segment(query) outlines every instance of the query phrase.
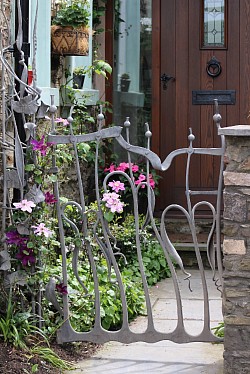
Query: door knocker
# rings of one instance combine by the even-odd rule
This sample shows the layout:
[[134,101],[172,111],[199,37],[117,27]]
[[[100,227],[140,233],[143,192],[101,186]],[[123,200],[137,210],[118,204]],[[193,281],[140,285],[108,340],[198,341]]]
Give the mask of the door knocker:
[[212,58],[207,64],[206,70],[208,75],[212,77],[216,77],[220,75],[222,69],[220,63],[216,58],[214,55]]

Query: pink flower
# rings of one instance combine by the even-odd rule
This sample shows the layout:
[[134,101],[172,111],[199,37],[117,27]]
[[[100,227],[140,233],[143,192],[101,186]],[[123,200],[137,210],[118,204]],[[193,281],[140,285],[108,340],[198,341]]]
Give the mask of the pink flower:
[[[135,181],[135,184],[138,185],[139,185],[143,182],[145,182],[146,178],[146,176],[142,174],[140,174],[138,180]],[[145,185],[141,185],[141,188],[145,188]]]
[[47,238],[49,238],[53,233],[50,229],[46,228],[44,223],[40,223],[39,225],[35,226],[30,226],[35,229],[34,232],[36,234],[39,236],[43,235]]
[[67,126],[69,123],[67,119],[64,119],[60,117],[61,118],[56,118],[55,121],[57,123],[61,123],[64,125],[62,126]]
[[114,164],[111,164],[109,168],[105,168],[104,171],[105,172],[109,172],[107,171],[112,172],[116,170],[116,168]]
[[120,201],[120,195],[114,192],[108,192],[103,194],[103,198],[102,201],[106,202],[105,206],[110,209],[112,213],[116,213],[114,212],[120,213],[123,211],[124,203]]
[[24,198],[21,202],[17,203],[13,203],[13,204],[16,208],[21,210],[25,212],[26,211],[30,213],[32,212],[32,208],[36,206],[36,205],[33,201],[29,201],[25,199]]
[[118,212],[116,213],[122,213],[123,211],[124,203],[120,201],[116,200],[118,201],[116,201],[112,203],[114,204],[110,205],[110,209],[112,213]]
[[137,165],[132,164],[132,172],[138,172],[139,168],[139,166]]
[[154,190],[155,187],[155,181],[152,179],[149,180],[150,185]]
[[150,185],[154,190],[155,186],[155,182],[153,178],[152,174],[149,174],[149,181]]
[[122,171],[123,171],[123,172],[129,168],[130,164],[128,163],[123,162],[122,164],[121,162],[117,168],[117,170]]
[[113,189],[112,190],[116,192],[116,193],[120,191],[124,191],[125,190],[124,183],[123,183],[119,181],[114,181],[113,179],[113,182],[109,182],[108,185],[109,186]]
[[44,142],[44,140],[45,136],[43,135],[40,141],[33,139],[29,142],[33,145],[33,150],[41,151],[40,152],[42,156],[46,156],[47,150],[50,147],[55,143],[49,142],[48,143]]

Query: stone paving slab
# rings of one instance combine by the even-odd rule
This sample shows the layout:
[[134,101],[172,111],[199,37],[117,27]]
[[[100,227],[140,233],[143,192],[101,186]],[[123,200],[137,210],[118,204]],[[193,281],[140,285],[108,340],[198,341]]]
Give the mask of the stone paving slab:
[[[94,356],[77,364],[77,368],[69,373],[95,374],[125,374],[129,373],[134,374],[210,374],[223,374],[223,344],[199,343],[201,342],[193,343],[179,344],[168,341],[162,341],[152,344],[140,342],[129,344],[124,344],[116,342],[111,342],[104,344],[102,348],[96,352]],[[183,280],[183,276],[178,272],[179,278],[179,284],[182,294],[182,298],[186,330],[193,335],[197,335],[201,332],[203,324],[203,313],[202,286],[200,276],[198,270],[192,271],[192,281],[191,281],[193,292],[189,291],[186,281]],[[176,325],[176,304],[171,278],[161,282],[150,290],[155,320],[155,325],[156,329],[162,332],[168,332],[173,331]],[[210,301],[211,315],[211,327],[215,326],[222,321],[221,302],[221,297],[212,280],[212,273],[207,271],[206,276],[209,287],[209,293],[212,298]],[[145,317],[141,316],[131,323],[131,330],[137,332],[144,332],[147,322]]]

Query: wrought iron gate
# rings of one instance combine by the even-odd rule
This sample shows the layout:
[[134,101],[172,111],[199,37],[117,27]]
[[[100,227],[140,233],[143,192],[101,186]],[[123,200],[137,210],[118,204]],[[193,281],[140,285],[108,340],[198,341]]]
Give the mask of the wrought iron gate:
[[[220,217],[224,140],[221,136],[221,148],[193,148],[194,136],[190,128],[189,147],[174,151],[162,162],[155,153],[150,150],[150,141],[151,133],[147,125],[146,135],[148,142],[148,148],[137,147],[129,143],[129,133],[130,123],[128,117],[124,124],[126,131],[126,139],[121,135],[122,127],[116,126],[109,128],[102,128],[103,116],[102,111],[98,116],[98,132],[84,135],[74,135],[72,128],[73,117],[68,118],[72,134],[68,136],[53,135],[55,128],[49,136],[49,141],[58,144],[72,143],[76,158],[76,170],[78,178],[78,187],[80,195],[80,204],[70,200],[69,204],[76,207],[83,222],[81,234],[72,220],[65,216],[66,205],[57,204],[57,209],[62,255],[63,283],[67,286],[67,261],[64,228],[65,219],[78,237],[82,239],[82,245],[74,249],[72,264],[76,278],[81,282],[78,276],[78,258],[84,250],[87,254],[94,282],[94,295],[90,294],[83,284],[83,288],[86,297],[94,297],[95,324],[89,332],[75,332],[70,323],[70,306],[68,296],[64,297],[63,309],[64,321],[58,332],[58,342],[85,340],[97,342],[104,342],[112,340],[128,343],[137,341],[154,342],[161,340],[171,340],[179,343],[195,341],[216,341],[220,340],[211,332],[210,322],[209,299],[206,278],[199,247],[195,226],[195,217],[196,209],[202,204],[208,205],[213,218],[207,244],[207,255],[211,266],[214,272],[214,278],[219,291],[222,281],[220,227]],[[119,252],[116,241],[111,232],[107,221],[104,217],[102,207],[101,188],[106,194],[108,182],[116,177],[127,178],[133,195],[134,219],[137,253],[145,299],[148,324],[144,333],[136,333],[130,330],[125,290],[117,259]],[[176,297],[178,320],[177,326],[172,333],[162,333],[155,329],[151,302],[141,252],[142,237],[138,211],[139,207],[138,193],[141,186],[147,187],[147,218],[144,224],[150,224],[155,236],[160,244],[165,255],[172,276]],[[90,141],[96,142],[95,179],[95,187],[97,204],[96,219],[92,234],[96,241],[107,262],[107,267],[115,274],[115,282],[119,290],[123,312],[122,317],[122,327],[117,331],[107,331],[102,327],[100,293],[97,268],[95,262],[95,255],[91,246],[89,228],[88,216],[83,193],[83,184],[77,152],[77,143]],[[189,287],[190,275],[184,268],[182,260],[168,236],[165,223],[167,218],[167,213],[172,209],[177,209],[181,211],[189,224],[202,281],[204,300],[204,321],[202,333],[195,337],[185,331],[183,318],[181,297],[174,262],[180,267]],[[166,170],[170,167],[172,160],[180,154],[187,154],[186,191],[188,211],[179,205],[173,204],[165,209],[160,220],[160,227],[157,226],[153,213],[155,197],[149,181],[150,167],[154,167],[157,170]],[[214,193],[217,197],[216,207],[206,201],[201,201],[192,206],[190,197],[201,192],[189,190],[189,169],[192,156],[197,154],[203,154],[221,157],[221,169],[217,191],[203,191],[203,194]],[[104,180],[102,187],[98,177],[99,163],[99,150],[102,140],[113,137],[127,153],[129,167],[128,172],[120,171],[111,171]],[[132,171],[133,164],[131,160],[132,154],[143,156],[145,160],[147,172],[147,180],[137,185],[135,184]],[[216,101],[216,112],[214,119],[219,129],[221,116],[218,112],[218,104]],[[56,200],[60,202],[60,184],[57,180],[55,184]],[[215,269],[216,262],[218,266],[218,274],[216,278]]]
[[[48,142],[53,144],[55,149],[62,144],[71,144],[74,153],[79,199],[61,203],[60,179],[54,155],[52,159],[51,173],[55,175],[54,189],[58,222],[62,261],[62,281],[66,288],[68,284],[68,266],[72,266],[76,281],[82,286],[83,298],[92,298],[95,318],[94,326],[88,332],[78,332],[73,329],[70,322],[70,303],[68,294],[63,294],[63,308],[61,309],[53,287],[53,279],[47,286],[46,295],[63,316],[63,321],[58,331],[58,339],[59,343],[74,341],[91,341],[101,343],[112,340],[128,343],[139,341],[154,342],[161,340],[171,340],[179,343],[199,341],[220,341],[212,332],[210,325],[210,308],[207,283],[195,227],[195,216],[197,208],[201,205],[206,205],[211,212],[212,222],[207,244],[207,256],[214,273],[214,280],[219,290],[222,285],[222,275],[220,221],[224,140],[221,135],[221,148],[193,148],[194,136],[191,129],[188,137],[189,147],[172,151],[163,162],[150,148],[151,131],[146,123],[147,148],[131,145],[129,138],[130,126],[129,117],[124,124],[126,135],[122,137],[122,127],[118,126],[107,128],[103,127],[103,115],[101,110],[98,116],[98,130],[92,133],[75,135],[73,131],[73,118],[69,115],[69,135],[57,135],[55,115],[57,109],[52,100],[51,105],[37,104],[41,93],[35,85],[31,87],[26,84],[27,76],[27,67],[22,59],[24,70],[21,81],[14,73],[6,58],[7,49],[2,48],[1,59],[3,76],[2,77],[2,137],[1,141],[3,158],[3,193],[2,218],[5,223],[6,211],[11,208],[10,191],[17,189],[22,197],[25,184],[24,165],[26,145],[20,141],[15,120],[14,112],[22,114],[24,128],[34,135],[35,122],[38,108],[40,117],[50,111],[52,127],[48,137]],[[147,327],[143,333],[133,332],[130,328],[125,289],[117,259],[121,253],[103,211],[103,194],[107,194],[109,181],[121,177],[129,184],[132,193],[133,209],[137,255],[145,299],[147,319]],[[203,304],[204,317],[202,333],[195,337],[185,330],[182,307],[182,301],[174,263],[181,269],[189,287],[191,275],[185,270],[182,260],[169,238],[166,227],[167,213],[173,209],[179,210],[188,222],[200,272],[204,299]],[[146,275],[142,258],[141,247],[143,239],[141,233],[148,223],[162,249],[171,272],[176,297],[177,313],[177,327],[169,333],[158,331],[155,326]],[[175,204],[169,206],[163,211],[159,226],[154,217],[155,196],[150,184],[150,168],[164,172],[170,167],[174,158],[184,154],[187,158],[186,185],[187,209]],[[106,261],[108,271],[110,275],[110,283],[115,284],[122,307],[122,327],[116,331],[110,331],[103,328],[101,318],[101,299],[98,272],[95,255],[90,237],[94,240]],[[191,202],[192,196],[201,194],[201,191],[192,191],[189,186],[189,171],[192,157],[197,154],[220,158],[220,172],[217,191],[204,191],[203,194],[216,194],[216,206],[202,200],[193,206]],[[97,204],[96,209],[87,207],[77,145],[90,142],[95,143],[95,162],[94,166],[95,192]],[[104,139],[114,139],[127,153],[128,171],[110,171],[102,181],[99,177],[100,151]],[[79,259],[84,257],[88,264],[94,284],[93,292],[87,289],[78,272]],[[132,174],[133,156],[139,156],[145,160],[146,179],[136,184]],[[139,193],[142,188],[147,189],[147,215],[143,226],[139,222]],[[5,86],[5,73],[13,83],[13,77],[21,83],[20,93],[14,92],[6,101]],[[77,239],[69,265],[66,241],[68,229]],[[15,140],[12,145],[6,139],[6,124],[11,120],[14,125]],[[10,148],[14,150],[16,167],[10,170],[7,165],[7,153]],[[68,207],[72,207],[80,217],[81,227],[67,215]],[[213,119],[219,129],[221,117],[218,111],[218,102],[215,101],[216,114]],[[22,56],[21,39],[16,42]],[[26,120],[26,115],[32,116],[32,121]]]

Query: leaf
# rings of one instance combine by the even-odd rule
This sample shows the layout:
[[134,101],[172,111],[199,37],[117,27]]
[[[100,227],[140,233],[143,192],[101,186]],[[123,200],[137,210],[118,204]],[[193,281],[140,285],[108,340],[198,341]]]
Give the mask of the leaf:
[[50,175],[49,177],[48,175],[48,180],[52,182],[56,182],[57,180],[57,176],[55,175]]
[[114,213],[113,213],[110,211],[104,213],[104,218],[109,222],[111,222],[112,221],[114,217]]
[[35,169],[35,165],[33,164],[28,164],[25,166],[25,170],[28,171],[33,171]]

